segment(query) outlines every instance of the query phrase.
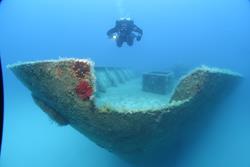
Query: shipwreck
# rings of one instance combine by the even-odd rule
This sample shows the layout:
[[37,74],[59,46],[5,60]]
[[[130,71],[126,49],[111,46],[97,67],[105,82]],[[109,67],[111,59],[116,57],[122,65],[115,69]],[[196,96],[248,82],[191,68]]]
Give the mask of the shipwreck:
[[159,150],[170,153],[163,155],[167,157],[180,141],[187,136],[189,132],[195,131],[194,128],[197,122],[202,122],[203,117],[212,113],[214,108],[239,84],[242,78],[240,74],[226,70],[211,68],[204,66],[193,69],[183,75],[178,75],[173,72],[150,72],[142,74],[137,74],[127,68],[109,67],[95,67],[93,61],[86,59],[80,59],[69,58],[65,59],[51,60],[19,63],[8,66],[20,81],[30,90],[35,103],[53,120],[62,126],[69,125],[73,127],[98,145],[126,160],[136,163],[140,163],[141,161],[150,160],[158,157]]

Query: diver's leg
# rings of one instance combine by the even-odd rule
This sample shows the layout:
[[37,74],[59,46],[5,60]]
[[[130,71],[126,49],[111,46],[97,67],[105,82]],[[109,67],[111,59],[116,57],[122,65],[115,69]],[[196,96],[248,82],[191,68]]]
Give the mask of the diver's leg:
[[118,39],[117,38],[116,43],[118,47],[122,47],[123,41],[124,40]]
[[127,44],[130,46],[132,46],[134,41],[134,37],[135,36],[131,35],[129,36],[128,36],[127,40]]

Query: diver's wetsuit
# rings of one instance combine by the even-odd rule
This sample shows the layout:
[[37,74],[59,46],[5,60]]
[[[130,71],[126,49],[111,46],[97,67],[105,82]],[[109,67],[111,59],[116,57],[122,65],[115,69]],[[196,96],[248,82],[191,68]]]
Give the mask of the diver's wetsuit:
[[[116,26],[108,31],[107,34],[110,38],[111,37],[115,34],[117,34],[116,41],[118,47],[121,47],[123,43],[123,42],[127,42],[128,45],[131,46],[133,45],[134,39],[135,38],[138,40],[136,41],[140,41],[143,34],[143,32],[140,28],[136,26],[132,20],[122,19],[124,20],[120,20],[116,21]],[[136,32],[137,34],[137,35],[134,33],[132,32]]]

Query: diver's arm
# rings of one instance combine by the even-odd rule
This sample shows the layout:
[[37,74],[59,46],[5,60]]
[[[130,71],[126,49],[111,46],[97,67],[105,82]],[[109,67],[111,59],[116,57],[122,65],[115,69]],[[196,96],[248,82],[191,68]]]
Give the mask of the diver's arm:
[[143,30],[139,28],[139,27],[135,25],[133,31],[138,33],[138,35],[139,33],[141,37],[143,34]]
[[113,35],[113,34],[117,32],[117,28],[115,27],[111,29],[107,32],[107,34],[109,37]]
[[142,37],[143,33],[143,30],[138,27],[139,26],[134,25],[134,27],[133,31],[137,33],[138,33],[138,35],[136,39],[138,40],[136,41],[140,41]]

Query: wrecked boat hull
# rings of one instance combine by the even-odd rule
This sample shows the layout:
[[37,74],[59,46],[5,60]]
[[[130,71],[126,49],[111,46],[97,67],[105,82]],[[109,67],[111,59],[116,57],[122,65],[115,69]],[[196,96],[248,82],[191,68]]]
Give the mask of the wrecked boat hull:
[[[188,74],[182,77],[173,92],[167,107],[136,112],[121,112],[109,107],[98,108],[95,104],[95,98],[96,86],[98,74],[94,73],[94,63],[89,60],[81,59],[61,59],[59,60],[53,60],[33,62],[27,62],[8,66],[17,77],[30,91],[35,102],[46,114],[60,125],[70,125],[93,141],[98,145],[126,160],[136,163],[140,163],[146,160],[153,160],[158,157],[157,154],[162,150],[170,155],[173,150],[183,138],[187,137],[189,133],[195,130],[193,125],[204,117],[212,113],[214,108],[239,84],[242,78],[239,74],[212,68],[202,67],[195,69]],[[99,84],[98,89],[104,90]],[[120,77],[119,82],[125,81]],[[128,78],[128,72],[124,78]],[[119,73],[115,71],[114,75]]]

